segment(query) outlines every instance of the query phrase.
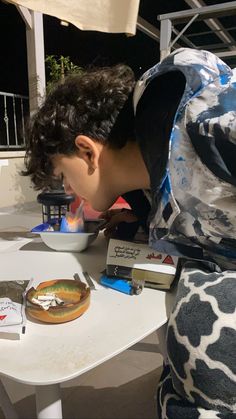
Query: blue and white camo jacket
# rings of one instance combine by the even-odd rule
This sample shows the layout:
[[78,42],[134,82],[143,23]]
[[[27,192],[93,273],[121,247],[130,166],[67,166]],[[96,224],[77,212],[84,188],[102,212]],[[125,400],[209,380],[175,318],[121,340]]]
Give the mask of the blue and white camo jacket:
[[199,258],[212,258],[223,266],[231,260],[232,264],[236,263],[236,70],[230,68],[216,56],[210,52],[184,48],[177,50],[145,73],[137,84],[134,93],[134,109],[146,87],[153,78],[170,71],[180,71],[184,74],[186,81],[185,89],[181,99],[175,116],[170,138],[168,161],[165,174],[159,187],[155,193],[159,198],[155,210],[155,214],[150,223],[150,246],[164,252],[180,256],[189,256]]

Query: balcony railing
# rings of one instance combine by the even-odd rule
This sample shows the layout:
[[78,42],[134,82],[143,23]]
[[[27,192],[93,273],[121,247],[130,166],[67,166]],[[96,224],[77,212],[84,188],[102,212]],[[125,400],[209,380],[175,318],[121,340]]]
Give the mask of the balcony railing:
[[29,100],[27,96],[3,92],[0,91],[0,151],[7,150],[21,150],[25,148],[25,139],[26,121],[29,115]]

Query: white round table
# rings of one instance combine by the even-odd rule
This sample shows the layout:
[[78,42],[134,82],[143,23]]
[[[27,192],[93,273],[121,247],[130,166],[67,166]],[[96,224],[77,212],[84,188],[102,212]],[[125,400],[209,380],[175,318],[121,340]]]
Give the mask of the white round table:
[[[91,303],[89,309],[80,318],[67,323],[55,325],[41,323],[28,319],[25,333],[20,340],[13,340],[1,339],[0,374],[22,383],[35,385],[36,393],[37,414],[40,419],[62,417],[60,394],[60,383],[74,378],[95,367],[125,350],[165,324],[167,319],[166,293],[162,291],[146,289],[138,296],[131,296],[97,285],[97,290],[91,292]],[[101,234],[89,249],[81,253],[53,252],[38,239],[29,239],[13,237],[11,246],[3,233],[0,239],[0,280],[20,280],[34,278],[35,285],[39,282],[56,278],[73,278],[74,272],[88,271],[93,279],[98,280],[101,272],[105,268],[106,250],[106,243]]]

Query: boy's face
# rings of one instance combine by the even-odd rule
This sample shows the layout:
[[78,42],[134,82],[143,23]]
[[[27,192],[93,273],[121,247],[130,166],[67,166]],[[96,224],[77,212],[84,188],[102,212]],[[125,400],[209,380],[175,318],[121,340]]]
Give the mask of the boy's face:
[[104,175],[103,170],[104,162],[103,153],[102,153],[104,146],[98,143],[96,143],[86,137],[80,136],[80,137],[76,144],[77,148],[77,152],[71,156],[60,154],[55,155],[52,159],[55,176],[62,179],[65,191],[68,194],[74,194],[79,196],[90,202],[93,208],[98,211],[105,211],[114,203],[117,197],[113,192],[111,193],[112,188],[110,187],[109,176]]

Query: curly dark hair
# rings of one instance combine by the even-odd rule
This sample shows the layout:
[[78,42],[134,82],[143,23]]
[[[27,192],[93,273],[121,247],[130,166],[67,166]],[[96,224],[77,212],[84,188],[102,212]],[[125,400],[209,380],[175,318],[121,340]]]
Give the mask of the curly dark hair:
[[76,152],[75,139],[79,134],[85,135],[103,144],[107,144],[113,148],[121,148],[129,141],[135,141],[134,128],[134,118],[132,102],[132,97],[135,81],[133,71],[126,65],[121,64],[111,67],[84,71],[80,74],[70,76],[62,83],[56,86],[52,92],[47,96],[44,103],[29,123],[27,138],[25,163],[26,169],[22,174],[30,176],[36,190],[50,187],[53,177],[52,156],[58,153],[72,155]]

